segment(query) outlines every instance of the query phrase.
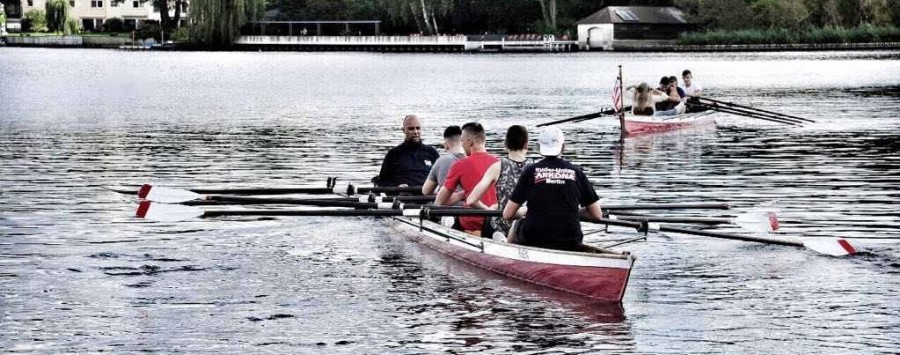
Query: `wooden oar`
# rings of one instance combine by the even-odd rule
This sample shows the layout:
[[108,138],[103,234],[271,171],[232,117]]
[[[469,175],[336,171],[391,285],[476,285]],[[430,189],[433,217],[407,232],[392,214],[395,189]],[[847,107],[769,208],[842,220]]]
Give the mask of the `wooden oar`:
[[728,110],[728,111],[749,116],[767,118],[775,120],[793,123],[800,125],[805,124],[805,121],[800,120],[788,117],[786,117],[774,114],[770,114],[751,110],[728,106],[725,106],[714,103],[700,103],[703,105],[708,105],[715,109]]
[[[329,199],[263,198],[229,196],[204,195],[188,190],[157,186],[145,185],[147,193],[137,196],[150,201],[168,203],[180,203],[197,200],[210,200],[226,202],[232,202],[236,204],[284,204],[311,205],[325,201],[337,201],[368,203],[376,203],[400,201],[405,202],[424,202],[433,200],[433,197],[425,196],[402,196],[386,197],[367,195],[363,195],[356,197]],[[634,204],[630,205],[608,204],[602,204],[602,208],[608,210],[655,210],[678,209],[730,209],[730,205],[726,203],[662,203],[658,204]]]
[[718,104],[732,107],[745,109],[778,116],[782,117],[811,123],[815,123],[815,121],[813,120],[791,115],[761,109],[729,102],[703,97],[697,98],[702,101],[706,101]]
[[[592,119],[604,116],[605,115],[611,115],[616,113],[616,109],[610,109],[606,110],[597,112],[554,121],[538,124],[537,127],[541,127],[553,125],[562,123],[571,122],[578,122]],[[632,106],[628,106],[622,109],[624,110],[630,110]]]
[[[434,196],[387,196],[361,195],[357,197],[319,198],[312,199],[306,198],[272,198],[250,197],[219,195],[207,195],[199,197],[200,199],[181,201],[170,201],[166,203],[181,203],[187,205],[199,206],[220,205],[264,205],[269,204],[292,205],[326,206],[337,207],[374,208],[370,206],[398,203],[412,203],[427,204],[434,201]],[[150,199],[155,202],[167,202],[165,201],[157,201]]]
[[407,187],[357,187],[351,184],[336,185],[332,188],[299,187],[277,188],[235,188],[213,189],[194,188],[188,190],[163,187],[146,184],[135,190],[129,188],[123,189],[106,187],[109,190],[125,194],[137,193],[138,198],[148,199],[159,202],[175,203],[204,198],[201,194],[261,195],[304,194],[340,194],[355,195],[359,193],[421,193],[421,186]]
[[618,204],[601,204],[601,208],[605,210],[655,210],[678,209],[731,209],[730,205],[726,203],[671,203],[649,204],[620,205]]
[[816,252],[833,256],[842,256],[855,254],[856,250],[849,242],[842,238],[827,238],[804,242],[769,238],[745,236],[676,227],[618,220],[603,219],[599,221],[587,221],[601,224],[630,227],[643,231],[649,229],[661,231],[726,239],[737,240],[780,245],[792,246],[810,249]]
[[745,212],[733,218],[691,217],[670,217],[652,216],[624,211],[617,211],[618,214],[610,214],[608,219],[641,222],[668,223],[693,224],[720,225],[723,224],[730,224],[738,226],[746,230],[762,233],[774,231],[780,229],[780,224],[774,212],[756,211]]
[[737,109],[719,106],[703,103],[687,103],[688,106],[693,107],[700,107],[715,111],[753,118],[779,123],[798,126],[802,126],[802,123],[782,118],[770,117],[759,114]]
[[334,209],[326,210],[292,210],[288,209],[268,210],[204,210],[198,207],[159,203],[144,200],[140,202],[139,206],[136,212],[136,217],[163,222],[175,222],[204,217],[237,216],[366,216],[375,217],[406,216],[424,218],[447,216],[499,216],[502,211],[447,207],[423,207],[400,209],[352,210],[338,210]]

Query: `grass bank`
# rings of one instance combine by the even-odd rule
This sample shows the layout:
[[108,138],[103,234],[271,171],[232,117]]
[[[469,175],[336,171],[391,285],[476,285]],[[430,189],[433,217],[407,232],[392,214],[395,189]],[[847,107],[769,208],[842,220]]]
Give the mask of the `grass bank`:
[[693,32],[683,33],[678,40],[679,45],[722,45],[745,44],[818,44],[900,42],[900,28],[891,26],[883,26],[863,25],[855,28],[811,28],[805,31],[792,31],[784,29],[726,31],[718,30],[702,32]]

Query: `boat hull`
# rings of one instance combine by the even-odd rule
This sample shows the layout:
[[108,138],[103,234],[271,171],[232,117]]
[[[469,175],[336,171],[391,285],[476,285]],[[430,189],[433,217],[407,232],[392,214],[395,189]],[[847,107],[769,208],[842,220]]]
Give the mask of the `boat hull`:
[[636,135],[649,133],[670,131],[688,127],[697,127],[702,126],[715,125],[715,121],[711,116],[715,111],[704,111],[706,112],[690,113],[673,116],[626,116],[624,120],[624,129],[627,135]]
[[619,253],[585,246],[585,252],[573,252],[549,250],[506,243],[472,236],[429,221],[421,221],[397,216],[396,225],[410,239],[437,251],[470,264],[508,277],[602,301],[621,302],[627,285],[635,258],[627,252]]

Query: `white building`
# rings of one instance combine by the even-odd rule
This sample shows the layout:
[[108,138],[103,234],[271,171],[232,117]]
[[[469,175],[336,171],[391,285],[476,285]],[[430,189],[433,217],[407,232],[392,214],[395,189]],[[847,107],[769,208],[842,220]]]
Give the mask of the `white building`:
[[688,21],[682,11],[674,7],[626,6],[608,6],[577,22],[579,50],[613,50],[616,44],[666,43],[675,41],[680,33],[693,29],[693,24]]
[[[122,19],[127,29],[136,28],[142,20],[152,20],[159,21],[161,17],[159,8],[153,5],[153,1],[127,0],[123,1],[101,0],[69,0],[71,11],[70,16],[80,20],[84,30],[88,31],[99,30],[104,22],[109,19],[116,18]],[[46,0],[2,0],[9,10],[10,6],[18,11],[14,14],[7,14],[16,16],[7,16],[14,20],[19,19],[27,12],[34,9],[44,10]],[[180,21],[186,21],[188,6],[186,1],[181,13]],[[174,7],[169,9],[169,17],[174,21],[175,11]]]

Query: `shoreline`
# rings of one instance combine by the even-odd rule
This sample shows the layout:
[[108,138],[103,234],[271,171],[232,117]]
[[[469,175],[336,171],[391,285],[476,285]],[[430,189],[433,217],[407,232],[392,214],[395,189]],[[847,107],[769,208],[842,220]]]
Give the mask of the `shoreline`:
[[61,48],[89,48],[135,50],[198,51],[284,51],[307,52],[335,51],[445,53],[450,52],[483,53],[549,53],[572,52],[719,52],[780,51],[841,51],[864,50],[900,50],[900,42],[848,43],[757,44],[723,44],[701,45],[682,45],[671,42],[648,41],[615,41],[613,49],[588,51],[580,50],[567,41],[564,51],[556,43],[550,43],[545,47],[534,46],[522,47],[494,47],[463,45],[463,47],[383,44],[354,45],[338,44],[315,45],[301,44],[245,44],[239,43],[230,48],[209,48],[179,44],[162,46],[158,45],[145,45],[125,37],[109,36],[6,36],[0,37],[0,46],[14,47]]

